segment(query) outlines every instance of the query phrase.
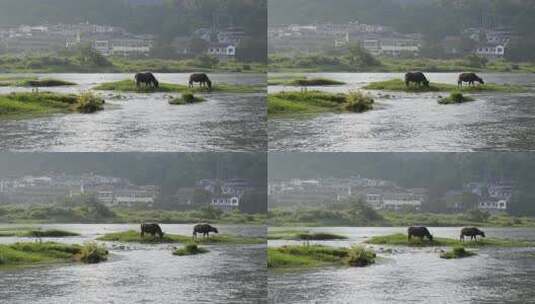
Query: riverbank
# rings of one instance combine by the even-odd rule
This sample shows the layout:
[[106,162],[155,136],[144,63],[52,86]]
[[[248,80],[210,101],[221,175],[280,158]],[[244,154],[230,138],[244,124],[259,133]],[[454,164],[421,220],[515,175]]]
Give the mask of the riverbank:
[[285,230],[281,231],[268,231],[268,240],[305,240],[303,241],[310,240],[343,240],[348,238],[341,235],[331,233],[321,232],[314,232],[298,230]]
[[19,76],[17,77],[0,77],[0,87],[50,87],[69,86],[73,86],[77,83],[57,79],[49,78],[38,79],[37,77],[25,77]]
[[354,246],[349,248],[325,246],[321,245],[296,245],[294,246],[286,246],[274,248],[268,248],[268,258],[267,265],[268,269],[293,269],[300,268],[305,269],[317,267],[330,266],[364,267],[375,263],[376,255],[372,250],[359,246]]
[[495,72],[526,73],[535,73],[535,64],[529,62],[517,63],[500,60],[491,61],[484,65],[475,65],[467,59],[434,59],[422,58],[406,59],[383,57],[377,58],[381,64],[369,66],[356,66],[351,64],[342,56],[327,55],[321,54],[293,57],[276,54],[270,54],[269,59],[268,72],[292,72],[296,73],[331,72],[404,72],[417,70],[424,72],[464,72],[468,71],[477,72]]
[[281,92],[268,95],[268,115],[308,114],[326,112],[350,112],[361,113],[373,109],[374,101],[372,97],[360,91],[351,91],[345,94],[338,93],[338,94],[319,91],[304,91],[298,92]]
[[345,82],[324,78],[310,78],[302,76],[287,76],[285,77],[276,77],[268,78],[268,85],[294,86],[300,87],[315,86],[335,86],[347,84]]
[[392,212],[379,211],[372,218],[360,217],[352,217],[349,209],[330,208],[330,209],[318,207],[316,208],[300,208],[295,210],[280,208],[274,208],[269,211],[269,215],[268,222],[270,226],[287,227],[329,227],[344,226],[367,227],[406,227],[418,223],[422,225],[436,227],[462,227],[466,226],[489,227],[524,227],[535,228],[535,217],[519,217],[503,214],[490,215],[487,219],[477,218],[469,214],[414,213]]
[[96,239],[100,241],[108,241],[132,243],[154,244],[165,243],[189,243],[208,244],[212,245],[217,244],[261,244],[265,242],[264,238],[247,237],[243,236],[222,234],[212,234],[208,239],[201,236],[195,239],[191,236],[164,233],[163,237],[161,238],[157,235],[154,237],[147,233],[143,238],[139,231],[130,230],[130,231],[111,233],[105,234]]
[[70,244],[64,244],[53,242],[20,242],[9,245],[0,245],[0,269],[8,267],[40,265],[46,265],[60,263],[67,263],[78,262],[91,264],[106,261],[109,253],[106,248],[93,242],[85,243],[84,245]]
[[19,56],[3,55],[0,58],[0,73],[134,73],[142,71],[151,71],[157,73],[182,73],[205,72],[215,73],[216,72],[226,73],[230,72],[243,73],[266,73],[266,66],[264,63],[252,62],[251,63],[232,61],[216,62],[207,63],[197,59],[158,59],[154,58],[148,59],[140,59],[117,57],[108,57],[108,64],[100,65],[93,65],[86,62],[81,62],[77,56],[69,55],[60,56],[58,55],[40,55],[20,57]]
[[28,228],[21,227],[16,229],[0,229],[0,237],[25,237],[34,238],[51,237],[55,238],[64,237],[68,237],[79,236],[79,234],[73,232],[55,229],[45,230],[39,230]]
[[103,83],[93,88],[95,90],[142,93],[154,93],[158,92],[171,93],[257,93],[265,91],[265,87],[258,85],[242,85],[219,83],[214,84],[210,90],[206,87],[201,87],[197,85],[190,88],[189,86],[176,84],[164,83],[160,83],[158,88],[143,85],[139,87],[137,86],[135,81],[131,80],[122,80],[120,81]]

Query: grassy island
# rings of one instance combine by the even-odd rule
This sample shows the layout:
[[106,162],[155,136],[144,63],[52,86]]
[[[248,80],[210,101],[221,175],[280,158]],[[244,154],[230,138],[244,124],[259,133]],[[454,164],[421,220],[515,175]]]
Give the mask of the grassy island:
[[158,88],[143,86],[137,87],[135,80],[122,80],[120,81],[103,83],[93,88],[93,89],[98,90],[141,93],[155,93],[159,92],[170,93],[256,93],[265,91],[265,87],[258,85],[242,85],[219,83],[214,84],[211,89],[204,87],[195,86],[191,88],[187,85],[164,83],[160,83]]
[[15,244],[5,245],[0,245],[0,268],[12,266],[28,266],[32,265],[75,262],[90,263],[97,263],[107,260],[108,252],[106,248],[93,242],[85,243],[84,245],[70,244],[64,244],[53,242],[20,242]]
[[310,246],[286,246],[275,248],[268,248],[268,260],[267,264],[268,268],[277,269],[308,268],[326,266],[340,266],[363,267],[375,263],[376,254],[373,251],[360,246],[354,246],[350,248],[340,248],[318,245]]
[[0,237],[33,237],[37,238],[48,237],[56,238],[65,237],[79,236],[80,234],[56,229],[46,230],[29,230],[21,229],[11,230],[7,230],[0,229]]
[[456,239],[434,237],[432,241],[426,239],[422,240],[414,237],[409,241],[406,234],[399,233],[383,236],[378,236],[372,237],[365,242],[369,244],[380,245],[407,246],[412,247],[439,247],[441,246],[454,247],[462,245],[465,247],[473,248],[486,247],[501,247],[505,248],[526,247],[530,247],[535,246],[535,242],[531,242],[518,240],[511,240],[492,238],[483,238],[477,241],[469,241],[461,242]]
[[0,77],[0,86],[5,87],[49,87],[68,86],[72,86],[77,84],[72,82],[57,79],[47,78],[43,79],[39,79],[35,77]]
[[330,93],[318,91],[303,91],[299,92],[281,92],[268,95],[268,115],[299,114],[327,112],[352,112],[361,113],[373,109],[374,100],[370,96],[365,94],[360,91],[351,91],[346,94],[336,93]]
[[76,112],[85,113],[90,113],[103,109],[104,100],[96,95],[89,93],[82,93],[81,95],[44,92],[20,92],[0,95],[0,117],[15,117],[37,116],[58,113]]
[[284,231],[268,232],[268,239],[271,240],[342,240],[347,239],[347,237],[340,235],[330,233],[320,232],[299,231],[287,230],[289,231]]
[[190,93],[183,93],[181,97],[177,97],[169,100],[169,104],[174,105],[181,105],[197,103],[205,101],[205,99],[201,97],[195,96],[194,94]]
[[489,83],[482,85],[468,86],[458,87],[457,85],[438,83],[430,83],[429,86],[417,86],[413,84],[407,87],[405,83],[402,79],[394,79],[385,81],[371,82],[362,89],[373,90],[393,91],[413,93],[434,92],[455,92],[455,91],[468,93],[489,92],[516,93],[526,92],[524,87],[516,85],[502,85]]
[[211,235],[210,238],[205,238],[199,237],[195,240],[190,236],[165,233],[161,240],[158,236],[154,237],[146,234],[143,239],[138,231],[131,230],[129,231],[106,234],[96,239],[102,241],[130,242],[135,243],[157,244],[162,243],[187,243],[210,244],[260,244],[265,242],[264,238],[246,237],[242,236],[221,234],[217,235]]
[[209,251],[208,249],[200,247],[199,248],[197,244],[188,244],[183,247],[176,249],[173,253],[173,255],[181,256],[196,255],[206,253],[210,252]]
[[455,247],[449,251],[441,253],[440,257],[444,259],[455,259],[473,256],[477,254],[471,251],[467,251],[464,247],[460,246],[457,246]]
[[310,86],[333,86],[344,85],[345,82],[324,78],[316,78],[298,77],[294,77],[290,76],[288,77],[279,77],[273,78],[268,80],[268,85],[274,85],[297,86],[303,86],[301,87]]
[[440,98],[438,101],[439,104],[457,104],[472,101],[476,100],[473,98],[468,96],[464,96],[462,93],[458,92],[453,92],[447,97]]

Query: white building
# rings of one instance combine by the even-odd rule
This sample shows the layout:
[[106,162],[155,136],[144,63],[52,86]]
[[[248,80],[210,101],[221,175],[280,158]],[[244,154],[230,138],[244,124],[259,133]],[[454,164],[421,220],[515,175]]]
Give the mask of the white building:
[[478,208],[481,210],[490,212],[491,213],[502,212],[506,212],[508,207],[508,205],[507,200],[503,199],[499,200],[493,199],[486,199],[488,200],[483,200],[479,202]]
[[212,43],[208,45],[207,54],[213,56],[220,58],[218,59],[230,59],[235,57],[236,55],[236,46],[232,44],[226,43]]
[[212,199],[211,206],[226,211],[234,210],[239,208],[240,200],[241,199],[237,196],[227,195],[219,195],[221,196],[217,196]]
[[483,57],[492,59],[497,58],[503,58],[505,54],[506,45],[504,44],[493,44],[489,43],[487,44],[481,45],[476,48],[475,53],[477,55]]

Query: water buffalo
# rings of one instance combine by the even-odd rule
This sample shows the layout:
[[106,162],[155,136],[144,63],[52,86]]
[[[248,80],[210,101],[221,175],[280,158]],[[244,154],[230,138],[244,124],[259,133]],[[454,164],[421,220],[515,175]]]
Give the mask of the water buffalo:
[[151,234],[153,238],[154,238],[156,234],[158,234],[160,239],[163,238],[164,233],[159,225],[154,223],[142,223],[141,226],[141,238],[143,238],[145,233],[147,233]]
[[149,87],[157,88],[159,87],[159,83],[155,76],[150,72],[146,72],[142,73],[138,73],[135,75],[136,85],[138,88],[143,84],[146,86],[151,86]]
[[477,236],[485,237],[485,233],[477,228],[475,227],[466,227],[462,229],[460,235],[460,241],[464,241],[465,240],[465,236],[470,236],[470,240],[474,240],[474,238],[477,242]]
[[193,231],[193,239],[196,239],[197,237],[197,233],[202,233],[203,235],[203,237],[209,237],[209,233],[211,232],[218,233],[218,229],[208,224],[198,224],[194,226]]
[[429,87],[429,82],[425,76],[422,72],[409,72],[405,74],[405,83],[407,87],[409,87],[411,83],[416,83],[417,86],[425,85],[423,86],[428,87]]
[[408,230],[408,240],[411,240],[412,236],[419,237],[422,241],[426,236],[431,242],[433,239],[433,237],[429,231],[426,227],[421,226],[419,227],[409,227]]
[[463,82],[467,82],[469,85],[473,86],[475,82],[479,82],[480,84],[484,84],[484,83],[483,79],[478,76],[474,73],[463,73],[459,75],[458,80],[458,86],[462,87]]
[[212,83],[208,76],[204,73],[197,73],[191,75],[189,81],[189,87],[193,87],[194,83],[199,83],[199,84],[201,87],[206,86],[210,89],[212,88]]

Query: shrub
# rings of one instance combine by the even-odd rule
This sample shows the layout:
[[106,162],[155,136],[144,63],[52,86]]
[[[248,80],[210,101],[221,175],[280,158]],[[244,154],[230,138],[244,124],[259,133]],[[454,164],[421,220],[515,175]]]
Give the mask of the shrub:
[[88,91],[83,93],[79,95],[75,108],[78,112],[83,113],[93,113],[97,111],[103,110],[103,105],[105,101],[100,97],[91,92]]
[[90,264],[99,263],[107,260],[107,257],[109,253],[105,246],[99,244],[95,242],[86,242],[82,247],[78,256],[80,261],[86,263]]
[[361,246],[353,246],[348,250],[348,254],[346,259],[346,263],[351,266],[356,267],[361,267],[369,265],[375,263],[376,254],[373,251]]
[[197,244],[187,244],[187,245],[183,247],[176,250],[173,254],[179,256],[194,255],[201,254],[209,252],[207,249],[200,247],[199,248]]
[[374,99],[370,96],[362,92],[363,91],[350,91],[347,95],[346,99],[347,103],[345,106],[346,110],[359,113],[373,109]]
[[441,258],[448,259],[453,259],[458,258],[469,257],[475,255],[475,253],[470,251],[467,251],[464,247],[460,246],[455,246],[451,251],[445,252],[440,255]]

